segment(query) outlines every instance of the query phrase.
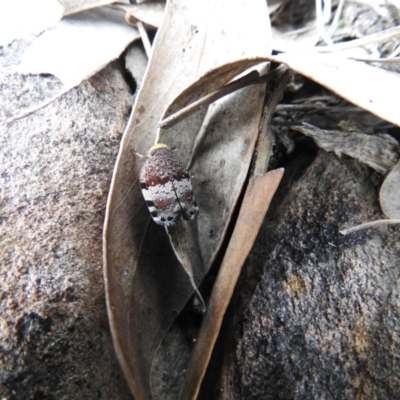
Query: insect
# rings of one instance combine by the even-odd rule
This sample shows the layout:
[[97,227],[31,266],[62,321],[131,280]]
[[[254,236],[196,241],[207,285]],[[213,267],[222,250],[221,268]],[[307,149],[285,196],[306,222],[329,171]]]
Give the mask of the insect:
[[156,223],[165,226],[172,226],[178,221],[181,214],[185,220],[192,220],[197,217],[199,210],[194,197],[191,182],[188,173],[183,164],[171,151],[169,147],[164,144],[159,143],[152,147],[148,153],[150,157],[143,166],[140,172],[139,179],[143,196],[153,219]]

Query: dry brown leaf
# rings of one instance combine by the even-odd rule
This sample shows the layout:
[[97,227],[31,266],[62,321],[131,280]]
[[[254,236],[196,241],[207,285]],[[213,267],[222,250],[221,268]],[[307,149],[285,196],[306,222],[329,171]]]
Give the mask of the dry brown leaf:
[[385,179],[381,187],[380,194],[379,193],[381,207],[383,211],[389,218],[394,219],[400,219],[400,162],[398,162],[393,168]]
[[400,74],[378,68],[353,60],[342,58],[335,54],[320,54],[310,51],[298,52],[283,53],[272,57],[273,61],[287,64],[293,70],[324,86],[341,97],[381,118],[394,124],[400,126],[400,115],[398,111],[398,105],[388,93],[398,93],[400,90]]
[[[132,391],[137,398],[146,398],[151,395],[149,374],[156,351],[164,335],[193,292],[188,279],[173,253],[164,229],[151,221],[138,184],[138,175],[143,161],[135,156],[133,149],[143,154],[154,144],[158,123],[170,103],[193,82],[210,71],[225,70],[225,76],[218,81],[218,85],[226,83],[237,74],[254,65],[256,59],[263,60],[269,53],[268,11],[264,1],[243,2],[239,0],[215,2],[210,0],[201,2],[181,0],[168,3],[165,18],[156,38],[153,52],[143,85],[138,95],[130,121],[122,141],[109,198],[104,237],[105,273],[108,311],[117,354]],[[262,108],[264,87],[246,88],[241,96],[233,95],[212,107],[205,122],[200,111],[179,124],[169,134],[175,136],[173,145],[178,156],[186,161],[190,159],[194,138],[199,129],[210,132],[201,142],[201,152],[194,157],[191,172],[195,195],[201,208],[198,221],[190,223],[202,229],[200,234],[206,236],[213,249],[218,248],[221,235],[215,238],[213,231],[202,222],[217,207],[226,207],[213,220],[220,232],[224,231],[230,211],[242,186],[252,154]],[[216,86],[214,81],[204,79],[204,91]],[[229,201],[219,198],[222,186],[228,193]],[[235,166],[240,179],[227,169],[226,164]],[[240,64],[240,68],[228,72],[225,66]],[[203,271],[212,261],[205,258]],[[202,276],[195,274],[198,283]],[[214,251],[207,250],[208,258]]]
[[53,28],[43,33],[32,45],[24,55],[20,67],[20,72],[28,74],[38,74],[47,73],[57,76],[67,88],[71,88],[91,76],[120,55],[130,43],[141,36],[136,29],[125,23],[123,12],[109,8],[98,8],[93,10],[86,11],[63,19]]
[[324,130],[304,122],[301,126],[291,126],[291,129],[298,131],[307,136],[313,138],[317,145],[326,151],[334,152],[338,156],[345,154],[356,159],[361,162],[366,164],[380,173],[385,174],[392,169],[399,159],[400,153],[400,144],[391,136],[386,134],[370,135],[360,132],[347,132],[335,130]]
[[[202,137],[210,134],[204,131],[203,120],[207,112],[208,119],[214,118],[212,114],[223,112],[218,109],[230,98],[234,98],[241,95],[239,93],[230,97],[228,96],[213,104],[208,111],[206,107],[201,108],[189,117],[168,129],[158,129],[156,142],[162,143],[166,143],[173,148],[179,148],[184,164],[189,165],[194,152],[198,153],[202,151],[197,148],[199,141]],[[177,96],[164,112],[161,119],[163,120],[177,111],[199,99],[203,98],[206,94],[211,93],[220,88],[233,77],[239,75],[242,71],[260,63],[264,59],[259,58],[239,60],[222,66],[209,71]],[[258,93],[259,89],[249,90],[243,89],[244,96],[250,103],[250,98],[247,98],[248,93]],[[238,121],[242,116],[236,113],[235,117]],[[224,133],[221,130],[218,135],[223,137]],[[232,121],[230,121],[228,126],[232,126]],[[245,114],[245,111],[239,111]],[[227,133],[229,136],[229,129]]]
[[238,218],[216,281],[214,285],[207,312],[203,320],[197,340],[188,365],[186,378],[180,398],[183,400],[196,399],[201,382],[206,370],[220,327],[242,267],[252,247],[273,196],[283,175],[283,168],[250,179],[243,201]]

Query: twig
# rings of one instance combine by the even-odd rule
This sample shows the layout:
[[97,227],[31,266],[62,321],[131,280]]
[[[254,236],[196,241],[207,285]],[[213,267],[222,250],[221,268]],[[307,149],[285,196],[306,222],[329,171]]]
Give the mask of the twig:
[[342,230],[338,231],[343,235],[346,235],[353,232],[364,229],[373,227],[377,227],[385,225],[394,224],[398,224],[400,223],[400,219],[387,219],[385,220],[378,220],[361,224],[347,229]]
[[349,57],[349,58],[354,60],[366,62],[370,62],[375,63],[375,62],[391,64],[394,63],[400,63],[400,57],[386,58],[377,58],[359,57]]
[[[327,111],[333,109],[331,108],[333,107],[320,104],[310,103],[312,104],[279,104],[276,108],[275,112],[297,112],[312,111],[316,111],[318,112],[323,111]],[[333,111],[336,112],[336,110]]]
[[152,52],[152,47],[146,30],[142,22],[141,21],[137,21],[137,27],[141,36],[142,42],[148,59],[150,59]]
[[320,52],[329,52],[350,49],[356,47],[364,46],[372,43],[384,41],[400,36],[400,26],[395,26],[397,27],[390,28],[377,33],[372,34],[359,39],[355,39],[347,42],[343,42],[335,44],[328,46],[320,46],[315,48]]
[[335,31],[339,23],[340,18],[343,8],[345,0],[340,0],[333,20],[329,28],[328,32],[332,35]]

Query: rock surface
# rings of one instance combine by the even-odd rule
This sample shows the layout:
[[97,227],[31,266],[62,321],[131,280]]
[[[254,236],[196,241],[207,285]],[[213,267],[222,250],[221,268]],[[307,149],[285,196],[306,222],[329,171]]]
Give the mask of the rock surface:
[[379,185],[382,177],[367,167],[345,156],[340,159],[319,149],[316,159],[301,151],[287,166],[283,181],[275,196],[253,250],[242,272],[202,389],[201,399],[356,399],[394,399],[400,397],[400,271],[398,267],[400,252],[400,233],[397,226],[359,231],[342,237],[338,232],[340,228],[383,217],[378,204]]
[[1,196],[0,254],[0,399],[132,399],[115,356],[107,319],[102,270],[102,230],[107,194],[120,139],[128,117],[131,105],[130,89],[124,80],[118,64],[114,63],[90,79],[41,110],[7,125],[6,120],[54,96],[62,87],[58,81],[48,76],[23,76],[17,73],[15,67],[23,43],[14,43],[0,56],[3,68],[0,74],[0,117],[1,131],[0,144]]

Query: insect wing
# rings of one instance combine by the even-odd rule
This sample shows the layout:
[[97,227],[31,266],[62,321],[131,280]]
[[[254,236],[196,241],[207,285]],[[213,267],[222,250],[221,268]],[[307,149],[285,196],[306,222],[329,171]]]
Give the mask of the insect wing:
[[178,178],[174,179],[173,183],[178,200],[181,208],[182,214],[184,219],[188,220],[192,220],[196,218],[199,212],[199,209],[194,198],[191,182],[188,174],[184,169]]
[[170,167],[171,179],[177,199],[181,208],[182,214],[184,219],[188,220],[192,220],[196,218],[198,214],[199,210],[195,200],[189,175],[182,163],[173,153],[169,152],[168,158]]
[[163,166],[164,164],[157,153],[146,161],[141,170],[139,179],[143,196],[153,219],[156,223],[165,226],[171,226],[175,224],[180,217],[182,211],[176,196],[174,188],[168,172]]

